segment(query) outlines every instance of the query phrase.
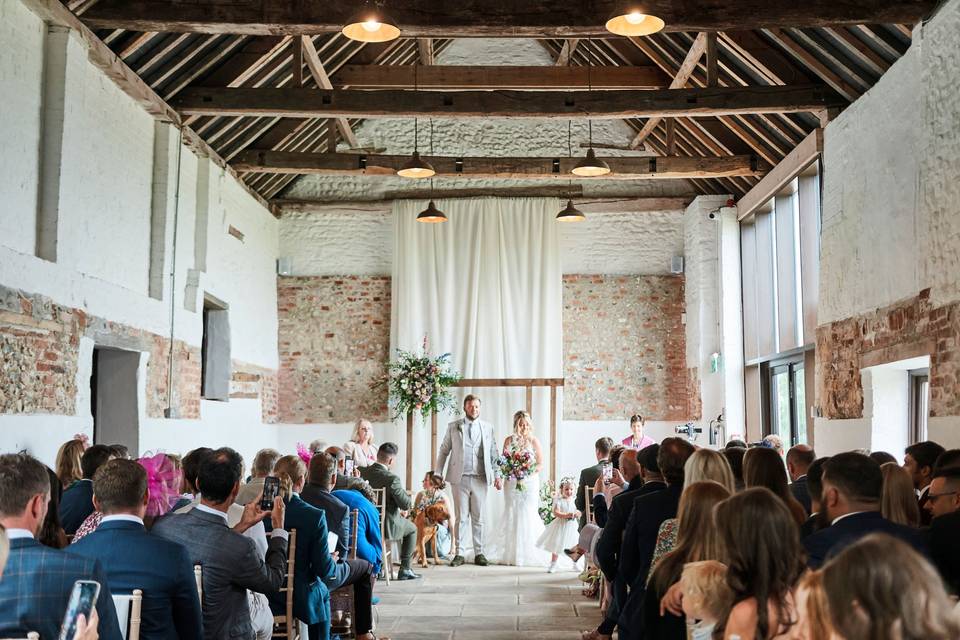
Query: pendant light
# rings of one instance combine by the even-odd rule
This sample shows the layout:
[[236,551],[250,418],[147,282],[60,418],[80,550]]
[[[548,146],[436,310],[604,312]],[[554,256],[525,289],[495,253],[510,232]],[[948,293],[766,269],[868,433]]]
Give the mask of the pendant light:
[[578,162],[572,170],[573,174],[583,177],[595,177],[609,174],[611,170],[608,164],[601,159],[597,158],[594,150],[592,147],[592,121],[588,121],[589,131],[589,146],[586,156]]
[[377,8],[376,3],[368,0],[359,10],[352,14],[347,23],[341,31],[344,36],[356,41],[374,43],[391,41],[399,37],[401,32],[400,28],[381,10]]
[[[559,222],[579,222],[585,220],[586,217],[584,213],[576,208],[573,203],[572,198],[568,200],[566,207],[557,214],[556,219]],[[571,133],[571,121],[568,120],[568,156],[572,156]]]
[[431,177],[430,184],[430,188],[431,198],[426,209],[419,213],[416,219],[417,222],[428,223],[442,223],[448,220],[447,216],[437,208],[433,199],[433,180]]
[[[415,141],[413,154],[409,160],[397,172],[398,175],[406,178],[419,179],[432,177],[436,173],[432,165],[421,158],[418,151],[418,120],[416,117],[414,121],[415,127]],[[416,93],[418,86],[417,75],[417,67],[415,65],[415,85],[414,90]],[[432,119],[431,121],[431,149],[432,147]]]
[[642,5],[635,3],[626,4],[612,15],[605,25],[607,30],[615,35],[628,36],[647,36],[661,31],[665,26],[665,22],[660,18],[646,13]]

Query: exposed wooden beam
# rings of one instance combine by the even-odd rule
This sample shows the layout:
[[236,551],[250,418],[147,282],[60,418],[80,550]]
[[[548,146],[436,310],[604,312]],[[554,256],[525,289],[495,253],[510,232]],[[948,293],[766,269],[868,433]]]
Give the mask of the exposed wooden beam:
[[434,63],[433,39],[428,37],[426,38],[418,38],[417,40],[419,59],[420,57],[420,64],[426,66],[432,66]]
[[367,118],[390,117],[521,118],[558,118],[585,117],[597,119],[617,119],[643,117],[708,116],[815,111],[844,104],[842,98],[828,88],[821,86],[792,86],[788,87],[753,87],[592,92],[586,91],[556,92],[477,91],[473,92],[422,92],[389,90],[378,92],[352,90],[330,91],[290,88],[197,88],[184,90],[174,101],[176,108],[186,115],[238,116],[319,117],[354,117]]
[[569,38],[565,40],[560,52],[555,62],[555,66],[566,66],[570,64],[570,61],[579,43],[580,39],[576,38]]
[[746,194],[737,202],[738,210],[738,219],[743,220],[772,198],[801,172],[819,157],[823,148],[823,129],[818,128],[810,134],[792,151],[780,162],[775,166]]
[[714,87],[719,86],[718,75],[718,60],[717,35],[715,32],[707,33],[705,52],[706,63],[707,87]]
[[[213,0],[182,2],[174,0],[101,0],[84,14],[84,19],[92,28],[119,28],[142,31],[245,33],[253,35],[314,34],[339,31],[355,10],[355,4],[334,0],[252,0],[230,3]],[[576,2],[546,2],[518,3],[507,0],[472,0],[456,3],[421,0],[392,0],[388,6],[389,13],[400,26],[404,37],[528,37],[553,38],[610,37],[603,25],[607,17],[623,5],[617,0],[594,0],[587,5]],[[809,0],[801,4],[790,0],[746,0],[705,4],[696,0],[646,0],[644,12],[663,18],[671,31],[703,31],[776,27],[819,26],[842,24],[915,23],[929,13],[937,4],[936,0],[864,0],[840,3],[833,0]]]
[[[546,158],[424,157],[437,170],[437,177],[500,179],[593,180],[629,180],[653,178],[675,178],[762,175],[768,166],[754,156],[745,155],[714,158],[674,157],[610,157],[606,159],[612,170],[610,174],[596,178],[580,178],[570,173],[579,158]],[[237,155],[233,165],[236,170],[247,173],[283,173],[340,176],[344,175],[379,176],[392,176],[409,160],[409,156],[282,152],[263,150],[248,150]]]
[[301,36],[293,39],[291,43],[292,55],[292,65],[293,83],[295,87],[299,87],[303,86],[303,60],[304,40],[310,40],[309,36]]
[[584,66],[448,66],[416,67],[409,65],[345,65],[330,79],[336,88],[349,87],[353,89],[407,89],[416,86],[423,90],[520,89],[569,89],[590,87],[595,90],[624,89],[654,89],[666,86],[669,78],[654,66],[608,66],[588,68]]
[[676,155],[676,127],[675,129],[676,122],[674,118],[670,118],[665,121],[665,137],[666,155],[671,156]]
[[845,80],[793,39],[789,33],[780,29],[772,29],[765,32],[770,38],[809,68],[841,95],[850,102],[854,101],[860,96],[860,91]]
[[203,157],[207,157],[237,180],[239,184],[254,200],[268,208],[268,202],[242,181],[238,175],[216,151],[192,129],[184,123],[182,117],[120,59],[84,24],[58,0],[22,0],[23,4],[46,23],[71,29],[87,52],[87,59],[148,113],[157,120],[171,123],[181,131],[183,143]]
[[[318,86],[323,90],[332,90],[332,84],[310,36],[302,39],[304,57],[311,74]],[[359,147],[359,143],[348,120],[344,117],[337,117],[336,122],[337,126],[343,138],[351,148]]]

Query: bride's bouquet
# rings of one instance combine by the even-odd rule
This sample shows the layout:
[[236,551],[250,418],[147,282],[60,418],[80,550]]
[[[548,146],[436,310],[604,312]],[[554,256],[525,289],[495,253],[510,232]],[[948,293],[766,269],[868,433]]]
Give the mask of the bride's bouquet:
[[538,471],[538,467],[535,455],[529,448],[521,448],[513,444],[497,460],[497,465],[503,478],[516,480],[516,489],[520,491],[524,490],[523,480],[530,476]]

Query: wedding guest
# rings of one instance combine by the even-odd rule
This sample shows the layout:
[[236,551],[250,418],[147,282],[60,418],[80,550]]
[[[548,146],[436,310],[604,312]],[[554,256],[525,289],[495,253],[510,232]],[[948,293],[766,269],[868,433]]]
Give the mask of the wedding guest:
[[885,451],[877,451],[869,453],[869,457],[881,465],[890,462],[897,463],[896,458],[891,454]]
[[61,492],[70,487],[73,483],[82,479],[81,458],[85,450],[84,442],[78,438],[74,438],[62,444],[58,451],[55,463],[56,473],[61,484]]
[[686,563],[683,567],[679,584],[682,596],[682,610],[687,622],[690,640],[711,640],[715,626],[720,622],[721,616],[729,609],[732,591],[726,582],[727,566],[715,560]]
[[721,451],[729,463],[735,479],[735,486],[737,491],[742,491],[745,487],[743,476],[743,460],[747,450],[747,447],[734,447],[728,446]]
[[362,477],[370,483],[373,489],[386,489],[386,502],[384,510],[384,529],[387,540],[400,540],[400,555],[401,565],[397,575],[398,580],[416,579],[420,577],[411,568],[417,533],[416,528],[404,515],[412,506],[412,501],[403,488],[400,478],[392,473],[391,469],[395,463],[398,449],[394,443],[387,442],[379,446],[376,463],[361,469]]
[[646,639],[683,639],[686,635],[686,625],[683,617],[667,612],[661,616],[660,604],[668,589],[679,581],[685,564],[691,562],[720,559],[721,555],[713,514],[716,506],[731,495],[729,490],[715,481],[703,481],[687,485],[682,494],[679,505],[677,518],[678,526],[677,541],[675,547],[652,565],[643,603],[642,626],[642,637]]
[[804,570],[803,553],[794,516],[780,497],[763,487],[754,487],[735,495],[718,505],[715,515],[724,558],[728,567],[727,582],[732,591],[731,605],[717,626],[726,640],[738,636],[742,640],[766,640],[785,637],[797,618],[792,591]]
[[43,639],[59,638],[61,622],[76,580],[93,580],[102,584],[96,607],[99,624],[97,628],[101,640],[118,640],[122,638],[110,589],[99,562],[41,545],[35,538],[44,519],[49,498],[50,480],[45,465],[27,454],[2,454],[0,458],[0,525],[5,529],[10,547],[9,555],[0,585],[0,637],[26,637],[28,632],[38,632]]
[[619,444],[612,447],[609,458],[611,470],[609,479],[605,479],[602,475],[598,478],[594,486],[594,497],[591,505],[593,521],[601,528],[606,524],[608,510],[613,498],[620,493],[627,484],[621,473],[619,466],[621,456],[624,451],[631,450]]
[[645,418],[638,413],[630,417],[630,425],[631,435],[623,439],[621,444],[625,447],[639,451],[655,443],[652,437],[644,434]]
[[853,452],[845,452],[831,457],[824,463],[821,506],[830,525],[805,539],[804,544],[807,551],[809,567],[816,569],[821,566],[828,557],[836,554],[847,546],[871,533],[888,533],[905,541],[921,553],[926,553],[927,548],[922,536],[916,529],[893,523],[885,519],[879,511],[883,484],[883,476],[878,464],[865,455]]
[[801,539],[803,540],[817,531],[829,525],[822,507],[822,482],[823,466],[829,457],[822,457],[816,459],[809,467],[807,473],[807,486],[811,499],[811,513],[807,519],[801,527]]
[[120,444],[111,444],[107,445],[111,450],[113,454],[111,458],[118,459],[131,459],[129,449],[126,445]]
[[[268,513],[260,510],[259,501],[253,501],[244,508],[241,520],[234,528],[230,528],[227,515],[239,490],[243,464],[241,456],[230,448],[221,448],[201,458],[198,474],[193,484],[201,489],[200,502],[187,512],[170,514],[156,523],[151,533],[167,540],[181,544],[187,549],[191,563],[203,566],[203,631],[205,640],[254,640],[257,636],[247,594],[247,589],[263,594],[275,592],[282,586],[285,578],[288,534],[284,527],[285,504],[283,500],[275,500],[273,510]],[[265,559],[260,554],[254,542],[241,534],[268,515],[271,519],[273,527]],[[270,626],[273,618],[267,610]]]
[[887,463],[881,465],[883,480],[881,499],[881,514],[888,520],[897,524],[913,527],[919,527],[920,517],[918,504],[909,472],[895,463]]
[[338,490],[334,489],[333,495],[346,504],[351,511],[356,510],[358,519],[357,530],[357,557],[372,563],[374,575],[380,575],[382,568],[383,552],[379,515],[372,501],[367,499],[359,491],[344,489]]
[[314,439],[309,445],[307,449],[312,454],[318,453],[323,451],[327,448],[327,444],[324,440],[320,439]]
[[374,443],[374,433],[372,423],[368,420],[362,418],[355,421],[354,430],[350,440],[344,444],[343,448],[347,456],[351,457],[354,461],[357,468],[366,467],[376,462],[377,447]]
[[880,640],[953,640],[960,637],[960,615],[945,591],[938,575],[926,559],[901,540],[882,534],[872,534],[847,547],[822,567],[822,580],[832,623],[841,638],[868,638]]
[[792,629],[791,640],[843,640],[836,632],[830,618],[829,605],[823,585],[822,572],[818,571],[807,571],[798,583],[794,593],[795,608],[797,613],[797,621]]
[[106,574],[110,590],[115,594],[131,593],[135,588],[143,591],[140,632],[144,638],[174,640],[198,640],[203,637],[200,604],[197,593],[193,567],[186,549],[180,545],[147,533],[143,523],[151,500],[146,469],[140,464],[131,460],[114,459],[101,466],[93,478],[94,502],[98,510],[104,514],[101,524],[95,531],[71,547],[71,552],[100,562]]
[[338,447],[327,447],[325,452],[335,458],[337,462],[337,476],[335,490],[352,490],[361,493],[369,502],[374,503],[375,499],[373,489],[367,481],[360,477],[358,468],[354,468],[354,475],[346,474],[346,454],[344,450]]
[[106,445],[93,445],[84,452],[81,458],[82,479],[72,485],[64,492],[61,500],[59,514],[65,533],[69,536],[73,535],[84,521],[94,510],[92,499],[92,477],[102,464],[115,457],[115,451]]
[[739,438],[731,438],[726,444],[724,448],[729,449],[734,448],[747,449],[747,443],[743,440]]
[[45,518],[38,534],[37,539],[41,544],[56,549],[62,549],[68,546],[69,542],[59,519],[59,506],[63,490],[62,485],[57,475],[47,466],[47,471],[50,482],[50,497]]
[[782,460],[784,456],[784,449],[782,440],[777,434],[767,434],[760,443],[762,447],[774,450],[781,459]]
[[446,523],[436,523],[437,530],[435,540],[439,557],[446,558],[452,549],[452,533],[455,523],[455,511],[451,506],[444,491],[446,484],[442,476],[431,470],[426,473],[422,485],[422,490],[414,497],[414,504],[410,518],[415,522],[418,514],[425,508],[438,503],[442,503],[450,518]]
[[183,480],[181,492],[181,498],[176,502],[172,508],[172,512],[177,512],[188,505],[196,501],[195,497],[199,492],[196,487],[196,479],[199,472],[199,466],[202,459],[214,451],[207,447],[198,447],[185,455],[182,460],[182,466]]
[[933,475],[933,469],[937,459],[946,450],[940,445],[930,440],[909,445],[905,450],[904,462],[903,466],[911,475],[918,497],[918,503],[921,513],[921,523],[925,526],[930,525],[931,515],[924,507],[928,499],[929,486]]
[[816,458],[815,450],[807,445],[802,444],[789,448],[786,458],[787,470],[790,482],[789,488],[792,494],[803,507],[808,515],[811,511],[811,501],[807,483],[807,475],[809,467]]
[[254,458],[251,470],[252,478],[241,487],[236,499],[236,503],[242,506],[257,498],[262,493],[264,484],[264,479],[270,475],[276,462],[282,456],[277,450],[269,448],[259,450]]
[[548,568],[548,573],[555,573],[557,569],[557,561],[560,553],[575,544],[578,538],[576,520],[579,519],[580,514],[576,509],[574,502],[575,484],[573,478],[562,478],[560,484],[559,495],[554,498],[552,509],[554,519],[547,525],[537,541],[536,546],[551,553],[551,563]]
[[949,590],[953,594],[960,594],[960,547],[956,544],[960,536],[960,469],[948,467],[937,472],[931,483],[930,497],[926,506],[931,513],[932,519],[929,531],[929,541],[932,561],[937,568]]
[[934,476],[939,471],[952,468],[960,468],[960,449],[948,449],[938,456],[934,466]]
[[770,490],[782,500],[791,513],[798,527],[802,526],[807,517],[807,513],[799,502],[793,496],[788,487],[786,470],[780,455],[776,453],[775,449],[763,447],[757,447],[747,450],[744,457],[744,479],[746,488],[759,487],[764,487]]
[[597,440],[595,444],[595,453],[597,464],[583,469],[580,474],[575,500],[576,509],[582,513],[578,523],[581,529],[586,523],[585,509],[586,507],[586,493],[584,489],[587,487],[593,487],[601,476],[603,467],[609,463],[609,458],[610,452],[614,445],[613,441],[609,437],[604,437]]

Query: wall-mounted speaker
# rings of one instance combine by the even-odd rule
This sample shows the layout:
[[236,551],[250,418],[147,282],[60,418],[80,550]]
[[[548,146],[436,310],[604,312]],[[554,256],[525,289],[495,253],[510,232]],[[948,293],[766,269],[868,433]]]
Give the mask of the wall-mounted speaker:
[[673,274],[684,274],[684,256],[675,256],[671,259],[671,263],[670,272]]
[[282,276],[288,276],[292,275],[293,271],[292,264],[292,258],[288,257],[281,257],[277,259],[277,273]]

